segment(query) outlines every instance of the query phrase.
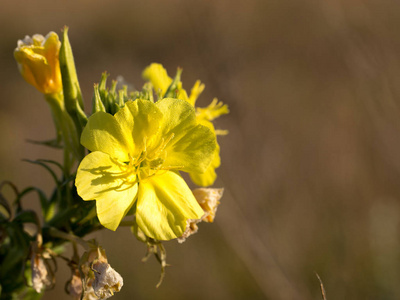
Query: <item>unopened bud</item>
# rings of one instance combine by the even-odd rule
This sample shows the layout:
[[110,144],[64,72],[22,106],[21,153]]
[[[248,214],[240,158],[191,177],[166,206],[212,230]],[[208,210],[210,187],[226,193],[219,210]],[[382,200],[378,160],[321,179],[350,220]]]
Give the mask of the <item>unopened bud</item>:
[[45,94],[50,94],[57,93],[62,91],[62,85],[60,68],[59,63],[59,52],[61,44],[57,34],[51,31],[46,37],[37,34],[32,37],[26,36],[24,40],[18,40],[18,46],[14,52],[14,56],[18,64],[19,70],[26,81],[37,88],[41,92]]

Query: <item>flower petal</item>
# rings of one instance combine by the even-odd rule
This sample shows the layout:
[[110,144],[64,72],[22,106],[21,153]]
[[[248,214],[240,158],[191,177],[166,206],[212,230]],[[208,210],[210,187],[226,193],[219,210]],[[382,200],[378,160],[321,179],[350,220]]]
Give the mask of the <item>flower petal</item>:
[[162,94],[160,95],[164,95],[169,87],[173,80],[168,76],[167,72],[163,67],[161,64],[153,63],[145,69],[142,74],[143,78],[150,81],[153,85],[156,92]]
[[215,169],[219,167],[221,163],[220,154],[220,148],[218,144],[214,154],[213,160],[204,173],[194,173],[196,172],[189,173],[190,176],[192,181],[197,185],[205,187],[213,185],[217,177],[217,175],[215,171]]
[[122,162],[129,161],[129,155],[128,155],[133,147],[133,143],[131,135],[122,128],[115,117],[104,112],[97,112],[90,117],[87,124],[84,129],[81,136],[81,144],[91,151],[100,151],[106,153]]
[[213,154],[216,148],[216,139],[215,135],[210,129],[197,123],[193,107],[185,101],[171,98],[166,98],[155,103],[160,109],[164,116],[164,121],[161,123],[160,132],[163,136],[169,136],[173,133],[173,139],[170,141],[165,149],[168,154],[164,164],[165,168],[176,168],[188,172],[197,172],[201,173],[205,171],[213,158]]
[[125,105],[120,111],[115,114],[115,117],[123,130],[128,134],[131,134],[133,139],[135,150],[132,154],[134,156],[140,155],[140,153],[146,146],[149,147],[152,143],[152,139],[155,138],[160,126],[160,121],[163,117],[162,113],[156,105],[150,101],[138,99],[137,100],[128,102]]
[[197,99],[203,91],[205,87],[205,85],[200,82],[202,81],[198,80],[195,83],[195,84],[191,90],[190,96],[188,100],[188,101],[191,105],[195,106],[196,101]]
[[[219,145],[217,141],[215,150],[212,161],[204,173],[193,172],[189,173],[190,176],[192,181],[197,185],[205,187],[214,184],[215,180],[216,180],[217,176],[215,169],[219,167],[221,163],[220,154],[220,149]],[[210,121],[203,119],[199,119],[197,115],[197,119],[199,123],[207,127],[215,134],[215,130],[214,126]]]
[[166,173],[149,178],[139,183],[138,200],[136,210],[136,218],[139,228],[149,237],[159,240],[170,240],[182,236],[186,228],[186,219],[200,219],[204,213],[203,209],[200,207],[186,183],[181,176],[168,170]]
[[212,102],[206,107],[205,108],[201,108],[197,107],[196,110],[197,118],[199,121],[204,120],[211,121],[217,118],[222,115],[227,114],[229,113],[229,109],[227,105],[228,104],[223,104],[222,102],[218,102],[218,98],[214,98]]
[[136,175],[127,172],[127,165],[114,160],[107,154],[97,151],[89,154],[83,159],[78,169],[76,179],[76,185],[78,194],[85,200],[96,200],[97,214],[101,224],[107,228],[113,230],[117,228],[122,219],[132,206],[137,195],[138,185],[136,181]]

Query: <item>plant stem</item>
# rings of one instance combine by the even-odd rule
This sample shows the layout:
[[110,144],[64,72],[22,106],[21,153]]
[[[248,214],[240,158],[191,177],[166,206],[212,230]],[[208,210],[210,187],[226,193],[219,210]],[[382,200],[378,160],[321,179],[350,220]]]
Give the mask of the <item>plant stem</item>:
[[84,240],[70,233],[67,233],[59,230],[53,227],[49,227],[48,230],[49,235],[55,238],[59,238],[73,242],[79,244],[87,250],[89,249],[89,244]]

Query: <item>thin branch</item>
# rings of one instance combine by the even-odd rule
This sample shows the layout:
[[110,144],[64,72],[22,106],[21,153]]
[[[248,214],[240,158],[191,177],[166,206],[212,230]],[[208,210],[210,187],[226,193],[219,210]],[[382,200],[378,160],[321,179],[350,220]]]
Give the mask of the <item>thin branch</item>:
[[320,283],[321,292],[322,294],[322,298],[323,300],[327,300],[326,295],[325,289],[322,281],[319,275],[317,275],[319,274],[315,272],[315,274],[317,277]]

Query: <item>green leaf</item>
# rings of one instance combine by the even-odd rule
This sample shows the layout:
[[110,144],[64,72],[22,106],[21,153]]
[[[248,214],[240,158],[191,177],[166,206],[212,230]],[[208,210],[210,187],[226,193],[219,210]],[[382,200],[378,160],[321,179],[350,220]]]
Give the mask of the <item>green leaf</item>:
[[0,206],[2,206],[7,214],[8,215],[3,214],[0,210],[0,215],[3,215],[2,219],[7,220],[9,220],[11,218],[12,214],[11,208],[8,202],[5,198],[1,192],[0,194]]
[[44,163],[44,160],[37,160],[33,161],[33,160],[24,159],[23,161],[29,162],[30,163],[39,165],[43,167],[47,170],[48,170],[58,187],[59,183],[60,183],[56,174],[51,168]]
[[25,189],[18,195],[18,201],[20,202],[23,197],[28,194],[32,192],[36,192],[39,198],[40,203],[41,205],[42,211],[45,221],[49,220],[51,217],[53,213],[51,210],[51,204],[49,200],[47,198],[44,192],[38,188],[34,187],[29,187]]
[[0,274],[0,278],[3,278],[12,274],[11,270],[17,265],[21,265],[21,262],[24,262],[27,256],[29,249],[31,238],[23,229],[22,225],[15,222],[7,223],[6,233],[10,240],[9,247],[5,250],[6,254],[0,262],[1,263]]
[[39,231],[40,227],[40,222],[38,217],[36,213],[32,210],[25,210],[23,211],[18,213],[13,220],[13,222],[28,223],[32,223],[36,225]]
[[44,145],[53,148],[60,149],[64,148],[63,147],[62,143],[61,145],[59,139],[55,138],[57,139],[45,140],[46,141],[41,141],[29,140],[28,138],[27,142],[34,144]]

